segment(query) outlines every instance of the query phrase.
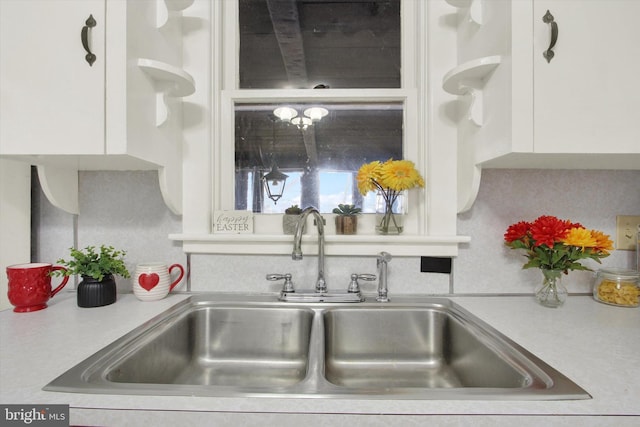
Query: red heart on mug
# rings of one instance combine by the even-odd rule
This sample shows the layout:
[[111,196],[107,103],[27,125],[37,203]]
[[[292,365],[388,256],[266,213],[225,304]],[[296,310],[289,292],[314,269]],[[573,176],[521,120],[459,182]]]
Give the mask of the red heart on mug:
[[159,282],[159,278],[158,274],[154,273],[148,274],[144,273],[139,276],[138,281],[141,287],[148,291],[152,290]]

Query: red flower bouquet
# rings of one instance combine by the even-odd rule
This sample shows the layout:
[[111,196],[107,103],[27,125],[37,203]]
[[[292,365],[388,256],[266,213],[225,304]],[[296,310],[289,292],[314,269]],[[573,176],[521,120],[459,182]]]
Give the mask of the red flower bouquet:
[[600,263],[600,259],[608,256],[613,247],[613,243],[608,236],[599,231],[586,229],[581,224],[559,219],[553,216],[541,216],[531,223],[522,221],[509,226],[504,236],[506,245],[513,249],[525,249],[528,262],[524,264],[523,268],[540,268],[544,270],[562,270],[566,275],[571,270],[592,270],[578,262],[583,259],[592,259]]

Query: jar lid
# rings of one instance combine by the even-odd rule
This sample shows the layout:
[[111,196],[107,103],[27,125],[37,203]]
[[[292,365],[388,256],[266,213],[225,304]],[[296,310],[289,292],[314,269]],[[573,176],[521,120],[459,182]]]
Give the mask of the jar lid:
[[611,268],[607,269],[600,269],[597,274],[608,279],[623,280],[637,280],[640,276],[640,272],[635,270],[618,268]]

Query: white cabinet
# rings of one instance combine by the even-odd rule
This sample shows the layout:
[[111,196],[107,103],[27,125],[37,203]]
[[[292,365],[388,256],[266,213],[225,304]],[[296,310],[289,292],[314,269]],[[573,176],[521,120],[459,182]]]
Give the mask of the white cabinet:
[[[481,169],[490,167],[599,169],[640,169],[640,109],[637,104],[640,94],[640,86],[636,85],[640,71],[640,28],[635,20],[640,12],[640,2],[625,0],[555,0],[489,1],[471,0],[467,2],[448,2],[458,7],[458,69],[465,69],[464,64],[478,64],[488,57],[500,64],[483,74],[471,73],[475,79],[461,88],[452,84],[452,79],[464,81],[464,76],[449,72],[443,80],[443,89],[461,96],[458,101],[459,193],[459,210],[464,211],[472,205],[478,188]],[[551,44],[553,23],[543,20],[549,10],[558,31],[553,57],[549,62],[543,54]]]
[[[0,73],[1,79],[0,115],[2,122],[0,129],[0,153],[5,154],[102,154],[104,150],[104,121],[105,61],[104,50],[105,28],[105,15],[104,0],[65,2],[37,1],[11,1],[0,1]],[[86,53],[81,43],[81,29],[91,15],[98,24],[89,31],[93,50],[98,57],[92,67],[85,60]]]
[[[640,153],[640,108],[638,104],[640,97],[640,27],[636,21],[640,13],[640,2],[625,0],[582,1],[577,8],[576,1],[534,1],[533,19],[534,23],[533,56],[534,60],[534,120],[535,130],[534,151],[554,153]],[[553,59],[548,63],[542,56],[542,52],[548,48],[550,31],[542,20],[548,9],[558,26],[558,38]],[[635,166],[640,168],[640,161]]]
[[[182,29],[180,8],[190,6],[190,1],[157,0],[153,1],[91,0],[52,1],[48,0],[1,0],[0,5],[0,118],[0,155],[23,160],[39,166],[40,175],[49,189],[48,196],[55,199],[55,193],[66,193],[58,187],[68,184],[77,170],[158,169],[163,198],[175,213],[181,212],[182,136],[181,98],[195,92],[194,80],[182,68]],[[66,210],[77,213],[77,196],[75,201],[52,202]],[[86,60],[87,48],[96,56],[91,65]],[[92,18],[96,25],[86,25]]]

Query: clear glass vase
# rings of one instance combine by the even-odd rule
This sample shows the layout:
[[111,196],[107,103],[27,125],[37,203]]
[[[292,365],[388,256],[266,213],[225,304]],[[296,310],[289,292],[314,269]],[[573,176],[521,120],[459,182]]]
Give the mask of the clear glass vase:
[[390,235],[397,235],[402,233],[404,229],[404,220],[406,212],[406,196],[405,192],[389,190],[384,191],[386,192],[378,191],[376,199],[376,222],[375,227],[377,234]]
[[542,283],[536,288],[535,293],[536,300],[543,306],[554,308],[562,306],[566,300],[569,292],[563,283],[563,270],[557,270],[541,269],[543,276]]

